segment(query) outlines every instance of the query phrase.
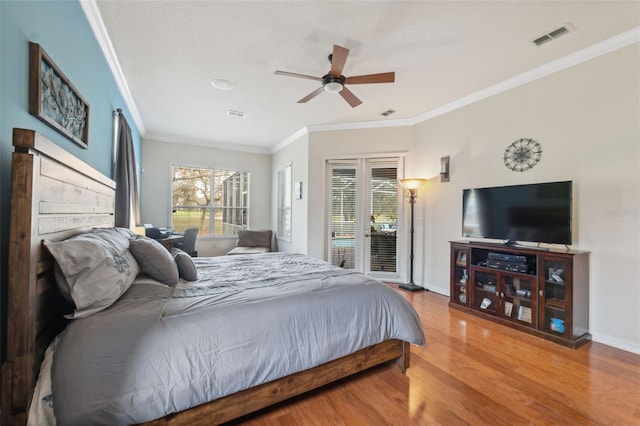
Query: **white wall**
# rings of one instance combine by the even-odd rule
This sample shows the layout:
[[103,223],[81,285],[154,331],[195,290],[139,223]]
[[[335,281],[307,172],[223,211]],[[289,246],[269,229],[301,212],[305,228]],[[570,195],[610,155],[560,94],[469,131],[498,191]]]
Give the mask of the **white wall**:
[[[425,161],[415,163],[415,175],[437,168],[440,156],[451,155],[451,175],[449,184],[434,179],[427,191],[424,214],[425,232],[424,275],[430,287],[448,287],[449,274],[448,241],[461,238],[461,196],[463,188],[565,180],[574,181],[574,248],[590,251],[590,330],[595,340],[640,353],[640,135],[640,48],[637,44],[614,52],[415,126],[415,140],[412,156]],[[522,173],[512,172],[504,166],[502,156],[507,145],[522,137],[533,138],[542,144],[542,160],[530,170]]]
[[[254,229],[271,229],[271,155],[250,153],[163,142],[143,138],[142,144],[141,215],[142,223],[151,223],[160,227],[171,223],[171,164],[228,169],[250,171],[250,193],[249,228]],[[235,245],[235,238],[206,238],[198,236],[196,248],[200,256],[214,256],[224,254]]]
[[327,190],[325,186],[325,163],[328,158],[334,158],[342,156],[349,156],[360,157],[364,154],[397,153],[406,152],[410,149],[412,138],[412,130],[409,126],[388,128],[362,129],[356,130],[317,132],[309,134],[309,175],[308,246],[307,252],[310,256],[325,259],[326,207]]
[[272,180],[274,183],[272,191],[272,206],[274,206],[271,223],[271,229],[277,230],[277,209],[278,203],[277,184],[277,171],[287,164],[291,164],[292,168],[292,185],[296,182],[302,182],[302,199],[292,199],[292,226],[291,241],[277,239],[278,250],[282,251],[307,254],[308,201],[309,197],[308,160],[309,160],[308,145],[308,136],[306,133],[272,156]]

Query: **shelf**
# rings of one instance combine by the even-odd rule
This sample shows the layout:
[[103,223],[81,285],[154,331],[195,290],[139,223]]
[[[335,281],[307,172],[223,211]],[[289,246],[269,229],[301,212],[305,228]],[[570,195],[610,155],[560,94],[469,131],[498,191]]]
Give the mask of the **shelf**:
[[560,282],[545,280],[545,283],[549,285],[565,286],[565,284],[564,282]]
[[564,310],[565,308],[565,301],[558,299],[547,299],[545,305],[547,307]]
[[518,300],[527,302],[531,302],[533,300],[529,297],[525,297],[516,295],[505,295],[505,297],[511,298],[515,300],[517,299]]
[[503,270],[498,268],[494,268],[486,266],[476,265],[471,265],[471,267],[479,271],[486,273],[496,274],[501,273],[506,273],[513,276],[517,278],[529,278],[535,280],[537,276],[536,274],[532,274]]

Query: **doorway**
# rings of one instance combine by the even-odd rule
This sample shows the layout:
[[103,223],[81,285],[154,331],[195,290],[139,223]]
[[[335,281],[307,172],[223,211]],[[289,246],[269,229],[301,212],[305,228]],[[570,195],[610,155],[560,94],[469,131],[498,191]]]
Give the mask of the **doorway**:
[[390,280],[398,280],[401,275],[400,264],[398,260],[402,258],[401,229],[403,229],[401,193],[398,189],[398,179],[402,174],[400,157],[366,158],[328,161],[328,227],[329,231],[327,241],[328,253],[327,257],[332,264],[349,269],[353,269],[376,278]]

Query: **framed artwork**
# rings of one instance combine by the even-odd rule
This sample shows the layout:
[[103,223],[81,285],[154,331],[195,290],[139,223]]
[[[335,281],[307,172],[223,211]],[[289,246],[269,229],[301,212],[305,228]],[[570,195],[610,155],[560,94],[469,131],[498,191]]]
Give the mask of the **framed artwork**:
[[456,265],[464,267],[466,267],[466,251],[461,250],[457,252]]
[[83,148],[88,149],[89,105],[69,80],[38,43],[29,43],[29,113],[35,116],[63,135]]

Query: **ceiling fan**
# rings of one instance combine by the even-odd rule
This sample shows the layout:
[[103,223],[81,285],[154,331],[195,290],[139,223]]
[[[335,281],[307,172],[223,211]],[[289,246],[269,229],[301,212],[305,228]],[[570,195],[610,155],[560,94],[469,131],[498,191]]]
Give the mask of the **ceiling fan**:
[[345,64],[349,53],[348,49],[334,44],[332,53],[328,58],[331,64],[331,68],[329,72],[322,77],[318,77],[283,71],[275,71],[275,75],[280,75],[314,80],[322,82],[322,86],[298,101],[298,103],[305,103],[317,96],[324,91],[331,93],[339,93],[342,97],[350,106],[354,108],[363,102],[351,92],[345,85],[350,84],[392,83],[395,81],[395,73],[393,72],[346,77],[342,73]]

